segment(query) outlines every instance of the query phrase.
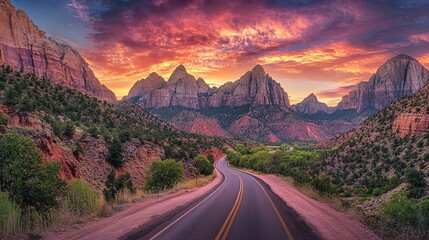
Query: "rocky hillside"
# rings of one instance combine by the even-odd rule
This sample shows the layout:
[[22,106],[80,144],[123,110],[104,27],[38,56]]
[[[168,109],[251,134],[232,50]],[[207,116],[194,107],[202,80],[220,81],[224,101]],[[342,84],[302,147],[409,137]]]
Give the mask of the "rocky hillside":
[[329,114],[335,112],[335,108],[334,107],[330,107],[328,106],[324,103],[319,102],[316,96],[312,92],[310,95],[306,97],[303,101],[290,107],[296,112],[300,114],[309,115],[315,114],[320,112],[321,113],[327,113]]
[[118,172],[130,171],[136,186],[142,186],[144,179],[144,174],[151,162],[156,159],[169,157],[184,161],[192,158],[200,152],[206,152],[215,147],[221,148],[225,142],[225,139],[204,137],[199,135],[182,133],[136,105],[129,103],[112,104],[84,94],[77,90],[53,84],[49,81],[38,79],[34,74],[20,73],[7,66],[0,66],[0,119],[7,119],[0,121],[0,135],[8,131],[16,131],[24,135],[31,137],[41,150],[45,161],[61,161],[61,176],[66,179],[77,178],[84,178],[98,189],[103,188],[107,174],[113,168],[106,160],[109,154],[109,149],[114,139],[119,139],[122,146],[122,153],[125,164]]
[[38,78],[46,78],[54,83],[73,88],[85,93],[110,102],[117,101],[114,93],[100,83],[81,55],[74,49],[69,46],[59,43],[47,37],[45,33],[34,24],[24,11],[18,10],[11,4],[9,0],[0,0],[0,64],[4,63],[9,65],[16,69],[35,74]]
[[200,134],[207,136],[214,136],[228,138],[232,136],[221,127],[217,120],[207,117],[200,113],[193,111],[183,110],[178,114],[173,117],[170,121],[171,125],[176,128],[186,132]]
[[131,89],[128,95],[125,99],[130,100],[145,108],[157,108],[178,106],[193,109],[202,109],[224,107],[233,107],[250,106],[254,107],[261,106],[279,106],[286,107],[290,106],[287,94],[280,85],[269,76],[260,65],[255,66],[252,70],[247,72],[238,80],[234,82],[229,82],[218,88],[213,89],[208,86],[203,79],[199,78],[198,80],[187,72],[184,66],[180,65],[174,71],[167,82],[155,73],[151,73],[148,77],[137,82]]
[[403,96],[407,96],[411,95],[421,88],[429,78],[429,71],[425,68],[415,59],[405,54],[401,54],[389,60],[378,69],[374,75],[370,78],[368,82],[362,82],[357,85],[357,89],[351,92],[342,98],[342,101],[338,104],[337,108],[341,110],[348,109],[355,109],[359,112],[361,112],[368,108],[374,108],[379,110],[386,106],[395,100]]
[[400,98],[378,113],[364,121],[360,127],[334,139],[331,143],[338,146],[336,150],[313,166],[313,171],[320,174],[326,174],[332,177],[334,183],[342,187],[352,188],[359,187],[367,189],[371,191],[377,188],[382,188],[395,176],[399,179],[403,179],[405,170],[408,166],[416,168],[428,173],[429,169],[429,82],[413,95]]

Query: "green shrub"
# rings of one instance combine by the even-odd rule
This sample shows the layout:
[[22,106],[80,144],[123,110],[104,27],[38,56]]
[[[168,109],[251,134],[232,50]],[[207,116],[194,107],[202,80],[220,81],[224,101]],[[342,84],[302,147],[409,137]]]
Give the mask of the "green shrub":
[[417,220],[416,201],[408,198],[406,196],[403,192],[395,194],[389,202],[382,205],[382,214],[383,214],[389,217],[397,223],[401,225],[401,227],[407,226],[414,226],[417,224]]
[[8,122],[8,120],[7,116],[4,115],[3,112],[0,112],[0,127],[2,127],[7,126]]
[[408,192],[408,197],[417,199],[422,197],[424,195],[426,186],[425,174],[421,171],[419,171],[413,168],[408,168],[406,171],[406,180],[410,185],[407,192]]
[[335,188],[328,177],[324,177],[318,178],[320,177],[316,177],[312,180],[311,184],[319,193],[324,194],[332,194],[336,192]]
[[4,191],[8,191],[12,200],[19,204],[22,208],[34,206],[38,211],[44,211],[57,205],[56,199],[63,191],[66,185],[65,182],[58,177],[59,163],[47,163],[43,164],[40,151],[30,138],[25,137],[15,133],[6,133],[0,140],[0,188]]
[[109,149],[109,154],[106,160],[110,164],[114,167],[117,168],[121,168],[124,164],[125,163],[122,155],[122,146],[121,142],[117,139],[115,138],[112,143]]
[[199,174],[206,175],[210,175],[213,173],[214,169],[214,167],[212,163],[210,163],[208,159],[201,155],[197,155],[195,159],[195,166]]
[[9,194],[4,192],[0,192],[0,236],[7,236],[14,235],[18,233],[20,229],[20,225],[21,211],[20,207],[9,198]]
[[65,125],[64,126],[64,133],[63,131],[64,136],[65,136],[69,138],[73,137],[73,136],[75,132],[75,126],[73,122],[71,121],[66,121]]
[[133,185],[130,173],[127,172],[118,176],[118,178],[115,177],[115,170],[111,170],[108,175],[107,178],[103,192],[104,196],[107,201],[111,201],[115,199],[118,193],[126,189],[132,194],[133,194],[137,191],[136,190],[133,186]]
[[68,208],[75,213],[79,215],[85,215],[93,213],[97,211],[99,206],[98,203],[99,196],[97,192],[92,189],[87,182],[81,179],[73,180],[69,186],[66,193],[65,199],[65,203]]
[[182,179],[184,170],[184,166],[181,162],[177,162],[173,159],[167,159],[162,161],[160,160],[156,160],[151,164],[150,169],[148,175],[146,179],[145,188],[148,191],[155,192],[159,192],[171,188],[178,183]]
[[214,164],[215,160],[213,155],[209,155],[207,158],[211,164]]
[[429,199],[425,199],[421,201],[420,201],[417,207],[417,211],[419,215],[419,220],[420,226],[419,226],[423,233],[424,232],[426,231],[429,235]]

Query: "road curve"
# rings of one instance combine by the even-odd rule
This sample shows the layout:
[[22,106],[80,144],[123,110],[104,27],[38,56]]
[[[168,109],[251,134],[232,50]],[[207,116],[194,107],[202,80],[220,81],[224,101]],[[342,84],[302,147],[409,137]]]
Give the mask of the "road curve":
[[264,182],[244,172],[229,167],[226,159],[222,159],[217,162],[216,167],[223,175],[223,182],[215,189],[200,200],[173,214],[165,217],[162,223],[149,229],[146,225],[124,235],[120,239],[217,239],[244,239],[248,240],[255,239],[320,239],[303,220],[277,196],[269,188]]

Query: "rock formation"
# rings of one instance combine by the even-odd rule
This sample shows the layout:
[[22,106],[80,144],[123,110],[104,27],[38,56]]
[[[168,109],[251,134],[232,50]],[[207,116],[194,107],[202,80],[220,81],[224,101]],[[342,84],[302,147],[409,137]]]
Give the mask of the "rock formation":
[[210,97],[209,102],[209,107],[237,107],[249,105],[253,107],[262,106],[276,106],[289,107],[290,105],[287,93],[283,89],[280,84],[275,81],[266,73],[261,65],[257,65],[252,70],[245,73],[239,80],[232,83],[227,83],[216,89]]
[[395,132],[399,133],[400,136],[403,137],[406,135],[421,135],[428,134],[429,132],[429,114],[428,114],[405,113],[398,116],[393,123],[392,129],[394,133]]
[[199,134],[207,136],[212,136],[228,138],[231,135],[223,129],[216,120],[207,117],[199,113],[191,111],[184,110],[172,118],[169,122],[172,126],[180,130],[187,132]]
[[165,86],[166,83],[164,79],[156,73],[152,72],[146,79],[142,79],[138,81],[133,85],[125,99],[131,99],[136,98],[135,100],[148,101],[146,100],[150,97],[150,93],[155,90],[159,89]]
[[184,66],[180,65],[174,71],[166,83],[162,84],[161,80],[157,80],[158,85],[148,81],[149,77],[146,79],[138,81],[132,88],[126,99],[139,99],[138,104],[144,108],[156,108],[172,106],[179,106],[194,109],[200,109],[224,107],[233,107],[250,106],[254,107],[261,106],[275,106],[290,107],[288,96],[279,83],[275,82],[264,70],[260,65],[255,66],[251,71],[249,71],[238,80],[234,82],[227,83],[216,89],[212,89],[200,78],[197,80],[187,72]]
[[329,113],[329,114],[335,111],[335,107],[330,107],[328,106],[324,103],[319,102],[316,96],[312,93],[308,96],[301,102],[292,106],[291,108],[296,112],[302,114],[309,115],[314,114],[320,112]]
[[348,109],[356,109],[359,113],[368,108],[381,109],[400,97],[411,95],[421,88],[429,78],[429,71],[425,68],[415,59],[405,54],[401,54],[389,60],[379,68],[375,74],[370,78],[368,82],[362,82],[357,85],[357,89],[351,92],[342,98],[342,101],[338,104],[337,108],[341,110]]
[[116,100],[114,93],[100,83],[88,65],[88,64],[78,52],[69,46],[60,44],[46,36],[45,32],[41,31],[30,19],[24,11],[16,9],[9,1],[1,0],[0,3],[0,63],[5,63],[17,69],[32,73],[39,77],[43,77],[55,83],[77,89],[85,93],[99,98],[103,100],[112,101]]

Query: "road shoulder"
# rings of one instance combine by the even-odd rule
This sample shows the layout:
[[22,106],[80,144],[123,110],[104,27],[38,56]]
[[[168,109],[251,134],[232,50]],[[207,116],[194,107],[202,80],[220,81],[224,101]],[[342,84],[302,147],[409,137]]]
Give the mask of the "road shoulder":
[[317,201],[304,195],[288,183],[279,177],[272,175],[263,175],[245,171],[245,172],[258,178],[267,184],[275,194],[277,194],[287,205],[293,209],[316,231],[325,239],[344,239],[351,240],[366,239],[370,240],[381,239],[364,225],[347,214],[337,211],[326,204]]
[[223,177],[221,173],[216,169],[216,178],[208,184],[201,187],[184,190],[169,194],[165,194],[146,198],[137,203],[132,203],[124,210],[116,213],[109,217],[79,225],[75,225],[69,228],[58,231],[54,231],[46,232],[42,234],[43,239],[116,239],[129,232],[151,222],[155,219],[161,216],[167,215],[172,211],[186,207],[188,204],[198,200],[208,194],[219,185],[221,184]]

